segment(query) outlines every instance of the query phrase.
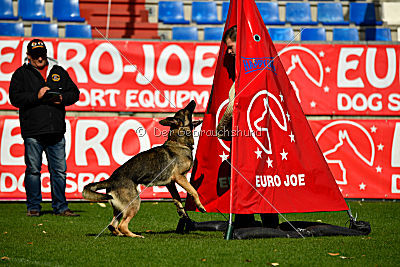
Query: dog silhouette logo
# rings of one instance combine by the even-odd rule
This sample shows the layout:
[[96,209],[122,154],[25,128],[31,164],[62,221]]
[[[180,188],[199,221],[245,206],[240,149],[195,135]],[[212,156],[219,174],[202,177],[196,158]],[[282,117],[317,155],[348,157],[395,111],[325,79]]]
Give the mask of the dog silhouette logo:
[[342,185],[347,185],[349,176],[348,169],[352,169],[356,166],[367,166],[372,167],[375,159],[375,145],[371,135],[362,125],[352,121],[339,120],[330,123],[321,129],[315,137],[319,144],[327,162],[331,168],[336,180],[337,184]]

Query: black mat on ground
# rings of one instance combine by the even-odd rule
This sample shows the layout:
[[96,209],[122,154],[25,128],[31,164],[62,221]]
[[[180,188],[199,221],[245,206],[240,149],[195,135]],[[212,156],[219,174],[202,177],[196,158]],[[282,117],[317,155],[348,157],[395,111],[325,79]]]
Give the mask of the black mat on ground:
[[[260,227],[244,228],[234,229],[233,234],[233,239],[244,239],[267,238],[283,237],[292,238],[309,237],[332,236],[355,236],[368,235],[371,230],[369,222],[360,221],[350,222],[350,228],[316,222],[294,221],[289,223],[287,222],[281,223],[277,229]],[[293,228],[293,225],[297,230],[296,232]]]
[[[283,237],[288,238],[312,237],[329,236],[355,236],[368,235],[371,231],[370,223],[363,221],[350,221],[350,228],[317,222],[297,221],[291,221],[290,223],[286,222],[279,224],[278,228],[253,227],[233,229],[233,239],[244,239],[267,238]],[[213,221],[197,222],[190,220],[181,219],[177,228],[177,232],[180,233],[194,231],[226,231],[228,224],[226,221]],[[294,226],[297,230],[297,231],[293,229]]]

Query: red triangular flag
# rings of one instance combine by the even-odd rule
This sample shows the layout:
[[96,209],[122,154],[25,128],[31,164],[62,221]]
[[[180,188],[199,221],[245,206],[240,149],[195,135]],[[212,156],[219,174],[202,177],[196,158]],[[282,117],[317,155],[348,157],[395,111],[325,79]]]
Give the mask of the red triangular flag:
[[[227,102],[229,89],[233,83],[229,76],[231,63],[227,62],[229,57],[225,57],[226,44],[221,43],[220,51],[210,100],[202,127],[202,135],[199,141],[191,182],[196,187],[203,205],[210,212],[249,214],[254,213],[277,213],[349,210],[340,192],[314,137],[265,26],[253,0],[231,0],[225,31],[233,25],[237,25],[237,43],[235,69],[235,96],[233,115],[233,136],[231,144],[207,133],[215,130],[218,122],[222,116]],[[187,208],[192,210],[193,206],[188,200]],[[233,184],[230,192],[229,182]]]

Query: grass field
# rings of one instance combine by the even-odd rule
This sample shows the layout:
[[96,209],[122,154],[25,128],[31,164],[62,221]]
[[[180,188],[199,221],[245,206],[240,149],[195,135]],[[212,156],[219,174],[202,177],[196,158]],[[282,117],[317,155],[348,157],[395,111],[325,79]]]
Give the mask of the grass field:
[[[43,207],[44,215],[36,218],[26,218],[26,208],[24,203],[0,203],[0,264],[15,266],[181,266],[224,265],[228,266],[249,265],[265,266],[278,264],[282,266],[338,266],[342,265],[361,266],[393,266],[400,265],[400,203],[386,202],[353,202],[348,202],[354,214],[358,213],[359,219],[369,221],[373,229],[369,236],[357,237],[325,237],[298,239],[277,238],[273,239],[241,240],[224,241],[222,232],[194,232],[184,235],[174,233],[178,218],[173,204],[168,202],[144,202],[138,214],[131,222],[130,229],[134,232],[143,234],[146,239],[135,239],[124,237],[113,237],[106,229],[97,239],[96,237],[107,225],[111,219],[112,210],[108,204],[106,208],[90,203],[71,203],[69,208],[80,213],[80,217],[75,218],[52,216],[50,203],[45,203]],[[327,223],[344,226],[347,216],[345,212],[332,212],[328,213],[296,214],[285,215],[290,220],[298,220],[321,221]],[[190,213],[191,217],[197,221],[216,220],[225,220],[220,214],[206,214]]]

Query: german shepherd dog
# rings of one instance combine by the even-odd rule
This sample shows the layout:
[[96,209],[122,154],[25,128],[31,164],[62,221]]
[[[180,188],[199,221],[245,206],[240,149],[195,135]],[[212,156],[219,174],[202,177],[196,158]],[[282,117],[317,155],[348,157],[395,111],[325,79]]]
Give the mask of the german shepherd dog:
[[[128,224],[137,213],[140,207],[140,199],[137,187],[140,183],[146,186],[161,186],[165,185],[168,189],[177,208],[179,216],[183,218],[189,218],[183,206],[178,192],[175,183],[177,183],[185,189],[193,198],[199,210],[203,212],[206,211],[199,199],[197,192],[187,180],[186,175],[193,165],[193,157],[192,153],[194,142],[192,130],[203,122],[201,121],[192,121],[192,115],[196,105],[195,101],[192,100],[185,108],[180,110],[173,116],[160,121],[161,125],[170,126],[168,140],[162,145],[140,153],[133,157],[113,172],[109,179],[99,182],[86,185],[82,193],[83,198],[92,201],[104,201],[108,200],[112,207],[114,216],[108,227],[113,234],[119,236],[139,237],[143,238],[143,236],[132,233],[128,228]],[[106,188],[106,194],[102,194],[95,191]]]

